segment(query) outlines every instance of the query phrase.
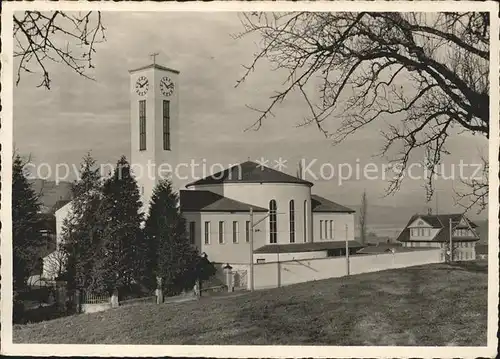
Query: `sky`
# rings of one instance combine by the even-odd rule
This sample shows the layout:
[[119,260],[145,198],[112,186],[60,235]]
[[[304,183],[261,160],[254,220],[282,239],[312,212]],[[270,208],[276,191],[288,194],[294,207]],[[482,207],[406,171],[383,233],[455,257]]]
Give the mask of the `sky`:
[[[260,108],[265,106],[276,89],[280,89],[284,80],[283,73],[272,70],[268,63],[262,62],[242,85],[235,87],[258,48],[259,38],[255,36],[236,40],[231,36],[243,30],[237,13],[148,13],[116,12],[102,14],[108,40],[97,46],[94,61],[95,68],[88,72],[95,80],[89,80],[79,76],[61,64],[48,64],[52,80],[51,89],[36,88],[40,81],[39,74],[23,73],[19,85],[14,88],[14,147],[21,155],[30,155],[33,164],[45,163],[53,169],[59,163],[78,165],[86,152],[90,150],[98,163],[115,163],[121,155],[130,156],[129,103],[129,70],[151,63],[150,53],[159,52],[157,63],[180,71],[180,160],[189,162],[192,158],[200,163],[204,158],[209,163],[233,164],[263,157],[270,160],[270,166],[281,157],[287,161],[284,171],[295,175],[298,161],[303,157],[307,162],[316,159],[314,169],[325,163],[335,166],[342,163],[359,164],[373,163],[380,165],[388,160],[374,156],[383,144],[379,123],[360,131],[336,147],[315,126],[299,127],[307,111],[307,105],[294,94],[274,112],[275,116],[266,120],[258,131],[244,131],[258,119],[258,114],[246,106]],[[384,197],[387,181],[379,179],[354,178],[339,184],[338,178],[314,181],[313,192],[345,205],[359,204],[363,190],[367,191],[370,204],[409,207],[421,212],[427,207],[422,181],[412,180],[405,181],[400,191],[392,196]],[[445,159],[445,163],[480,163],[479,155],[487,155],[487,142],[485,138],[465,134],[449,138],[448,148],[452,154]],[[457,182],[442,180],[435,182],[439,193],[439,206],[442,211],[460,211],[454,204],[453,195]]]

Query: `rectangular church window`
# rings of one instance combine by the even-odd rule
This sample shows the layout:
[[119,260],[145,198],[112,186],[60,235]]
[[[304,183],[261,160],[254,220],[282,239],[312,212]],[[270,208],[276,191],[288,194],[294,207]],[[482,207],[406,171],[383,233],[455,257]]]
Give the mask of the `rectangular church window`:
[[196,222],[192,221],[190,222],[189,223],[189,236],[191,244],[195,244],[195,227],[196,229],[195,223]]
[[246,221],[246,241],[247,243],[250,242],[250,221]]
[[139,150],[144,151],[142,150],[146,150],[146,100],[140,100],[139,103],[139,138]]
[[219,244],[224,244],[224,221],[219,221]]
[[211,244],[210,243],[210,223],[209,221],[205,221],[204,226],[205,233],[204,234],[204,243],[207,245]]
[[238,223],[237,221],[233,221],[233,243],[238,243]]
[[170,131],[170,101],[166,100],[163,100],[163,149],[166,150],[171,150]]

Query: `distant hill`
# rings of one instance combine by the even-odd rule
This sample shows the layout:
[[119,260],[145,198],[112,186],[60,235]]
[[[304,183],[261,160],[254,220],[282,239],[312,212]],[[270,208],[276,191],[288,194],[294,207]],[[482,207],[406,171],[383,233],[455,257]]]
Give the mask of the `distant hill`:
[[40,200],[42,207],[42,212],[49,212],[58,200],[69,200],[71,197],[71,183],[62,181],[57,184],[55,181],[50,181],[39,179],[30,180],[36,193],[40,193]]

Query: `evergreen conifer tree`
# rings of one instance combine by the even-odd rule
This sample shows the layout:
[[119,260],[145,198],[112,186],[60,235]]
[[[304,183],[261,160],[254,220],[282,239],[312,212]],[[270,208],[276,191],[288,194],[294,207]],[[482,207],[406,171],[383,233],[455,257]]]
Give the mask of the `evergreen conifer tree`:
[[62,235],[62,247],[68,259],[66,276],[70,289],[83,289],[91,292],[96,289],[97,278],[94,270],[97,258],[96,253],[100,252],[101,242],[101,237],[104,226],[102,205],[101,182],[99,168],[95,166],[95,161],[88,152],[81,163],[79,179],[72,186],[72,199],[70,213],[64,221]]
[[178,293],[184,289],[191,289],[195,282],[199,256],[197,249],[189,240],[186,228],[186,221],[182,216],[178,207],[178,195],[174,191],[169,180],[163,180],[155,187],[151,200],[148,217],[145,223],[144,234],[148,244],[149,251],[147,267],[150,285],[154,285],[156,277],[162,277],[162,287],[168,296]]
[[15,293],[26,285],[30,273],[37,261],[36,256],[43,242],[43,238],[39,232],[38,223],[38,213],[40,208],[39,197],[33,189],[31,184],[27,179],[23,171],[24,163],[20,156],[16,155],[13,160],[12,175],[12,231],[13,239],[12,243],[13,247],[13,288]]
[[118,162],[113,174],[104,182],[102,190],[103,197],[102,210],[104,225],[102,233],[100,250],[96,255],[98,259],[94,271],[94,275],[98,280],[98,286],[100,290],[110,292],[116,289],[120,290],[142,280],[142,274],[144,266],[145,248],[141,228],[142,216],[140,209],[142,205],[136,180],[132,176],[129,163],[123,155]]

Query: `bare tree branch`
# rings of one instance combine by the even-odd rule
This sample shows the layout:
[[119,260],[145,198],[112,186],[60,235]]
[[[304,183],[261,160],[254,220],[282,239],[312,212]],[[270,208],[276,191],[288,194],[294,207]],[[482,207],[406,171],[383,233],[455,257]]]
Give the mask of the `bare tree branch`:
[[[103,25],[100,12],[68,13],[58,11],[52,12],[26,11],[19,15],[14,15],[14,40],[15,44],[14,57],[19,59],[16,81],[16,86],[20,82],[22,73],[41,73],[42,79],[38,87],[44,87],[50,90],[51,78],[46,65],[51,62],[60,63],[65,65],[81,76],[91,79],[86,70],[93,68],[93,55],[96,51],[95,47],[99,43],[105,41],[105,29]],[[69,43],[76,43],[72,48]]]
[[[489,14],[476,12],[462,13],[337,13],[295,12],[290,13],[247,13],[240,17],[244,30],[235,36],[236,40],[253,33],[260,35],[259,50],[236,86],[240,86],[260,61],[267,60],[277,69],[285,72],[285,81],[264,109],[258,109],[258,118],[250,128],[259,129],[278,103],[283,102],[294,89],[299,91],[310,113],[303,124],[316,124],[319,130],[336,145],[374,121],[381,122],[381,133],[385,141],[379,155],[392,157],[391,164],[400,164],[405,169],[415,149],[422,148],[427,156],[428,177],[425,185],[428,200],[432,197],[435,169],[447,152],[446,145],[449,136],[461,130],[489,137],[489,57],[490,31]],[[386,194],[394,194],[400,187],[404,176],[397,176],[389,184]],[[319,78],[321,83],[315,91],[306,91],[306,85],[312,77]]]

